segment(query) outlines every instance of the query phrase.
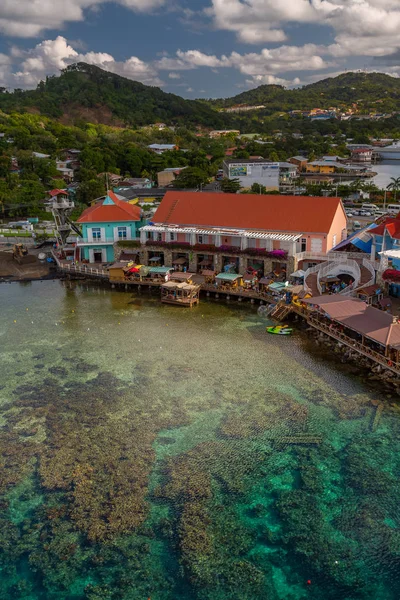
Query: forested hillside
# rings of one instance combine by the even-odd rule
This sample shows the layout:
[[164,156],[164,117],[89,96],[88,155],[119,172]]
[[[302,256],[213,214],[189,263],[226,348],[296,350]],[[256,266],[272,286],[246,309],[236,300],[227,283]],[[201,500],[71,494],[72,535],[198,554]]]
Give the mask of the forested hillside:
[[[356,104],[358,112],[400,112],[400,79],[377,73],[346,73],[334,78],[329,78],[298,89],[288,89],[275,85],[263,85],[231,98],[205,101],[184,99],[179,96],[131,80],[84,63],[78,63],[67,68],[58,76],[49,77],[34,90],[7,92],[0,93],[0,109],[6,112],[32,112],[55,118],[67,124],[77,124],[84,122],[133,127],[159,122],[170,124],[192,126],[198,125],[214,129],[239,128],[244,131],[257,128],[257,120],[261,122],[266,117],[293,110],[305,110],[317,107],[323,108],[336,107],[344,110]],[[265,110],[239,115],[225,113],[218,110],[239,104],[265,105]]]
[[333,78],[328,78],[301,88],[288,90],[281,86],[273,85],[263,85],[230,98],[212,101],[211,104],[216,107],[227,107],[239,104],[257,105],[264,104],[269,112],[280,111],[305,110],[317,107],[324,108],[336,107],[345,108],[357,103],[360,110],[374,110],[378,112],[385,112],[400,111],[400,79],[381,73],[364,73],[348,72]]
[[223,127],[227,121],[227,117],[203,103],[193,100],[186,100],[180,97],[103,70],[95,66],[79,63],[64,70],[60,76],[49,77],[34,90],[7,92],[0,93],[0,109],[6,112],[14,111],[23,112],[28,111],[39,112],[44,115],[59,119],[64,118],[64,122],[74,122],[80,119],[89,122],[132,126],[149,124],[159,121],[169,123],[173,122],[189,124],[197,124],[215,127]]

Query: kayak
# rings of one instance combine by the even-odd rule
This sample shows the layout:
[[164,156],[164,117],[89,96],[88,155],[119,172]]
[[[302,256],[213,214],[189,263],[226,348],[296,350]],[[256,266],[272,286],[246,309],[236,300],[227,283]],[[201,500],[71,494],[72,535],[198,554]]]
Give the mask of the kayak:
[[293,330],[290,328],[286,326],[272,326],[266,328],[266,331],[271,334],[282,335],[291,335]]

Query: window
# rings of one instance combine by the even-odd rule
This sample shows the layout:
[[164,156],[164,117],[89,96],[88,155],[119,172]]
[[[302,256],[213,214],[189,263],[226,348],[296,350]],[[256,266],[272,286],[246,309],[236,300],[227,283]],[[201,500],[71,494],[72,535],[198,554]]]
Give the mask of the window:
[[203,243],[203,235],[199,235],[198,238],[198,243],[201,244]]
[[311,240],[311,252],[321,253],[322,251],[322,239],[315,238]]
[[121,239],[127,239],[127,228],[125,227],[118,227],[118,238]]
[[172,231],[170,234],[170,241],[174,241],[175,239],[175,235]]
[[333,247],[335,247],[337,243],[337,238],[336,234],[333,235],[333,239],[332,241]]
[[306,238],[302,238],[301,241],[301,252],[305,252],[307,248],[307,240]]
[[101,238],[101,229],[99,228],[92,228],[92,234],[93,240],[100,240]]
[[159,233],[157,235],[157,241],[161,242],[162,240],[162,235],[163,234]]

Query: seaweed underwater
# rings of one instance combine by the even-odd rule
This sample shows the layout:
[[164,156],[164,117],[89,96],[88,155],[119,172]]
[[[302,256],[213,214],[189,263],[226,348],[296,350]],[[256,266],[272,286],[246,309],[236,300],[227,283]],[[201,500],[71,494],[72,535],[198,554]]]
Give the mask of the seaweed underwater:
[[[155,600],[300,600],[310,598],[332,600],[396,600],[400,595],[400,519],[398,507],[400,459],[400,420],[396,402],[377,401],[366,388],[343,378],[340,386],[349,393],[338,393],[335,379],[341,372],[327,369],[325,380],[315,374],[309,356],[304,353],[301,366],[293,357],[302,349],[287,347],[285,356],[275,340],[255,339],[247,327],[262,331],[256,317],[238,315],[223,307],[209,307],[205,317],[167,312],[169,326],[162,330],[146,322],[148,335],[157,338],[157,350],[169,340],[176,350],[173,356],[143,347],[126,377],[116,375],[121,366],[108,355],[96,364],[93,354],[80,356],[79,328],[71,320],[77,356],[70,358],[70,346],[60,344],[64,331],[54,343],[61,349],[54,359],[36,349],[29,383],[29,363],[8,366],[18,379],[0,412],[0,600],[150,599]],[[195,329],[198,318],[196,363],[186,359],[193,338],[180,342],[183,322]],[[112,296],[117,311],[127,300],[123,294]],[[116,342],[111,352],[123,355]],[[204,334],[205,318],[213,320]],[[151,306],[151,318],[161,309]],[[242,370],[234,369],[240,358]],[[109,360],[109,373],[103,366]]]

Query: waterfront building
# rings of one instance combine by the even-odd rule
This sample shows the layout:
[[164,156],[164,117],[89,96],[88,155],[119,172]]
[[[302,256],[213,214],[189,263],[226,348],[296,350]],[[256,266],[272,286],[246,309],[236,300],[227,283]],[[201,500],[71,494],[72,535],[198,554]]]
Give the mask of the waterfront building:
[[378,150],[379,155],[382,160],[400,160],[400,142],[396,142],[391,145],[382,148]]
[[299,261],[322,260],[337,243],[347,235],[347,220],[340,198],[262,195],[249,195],[168,191],[153,217],[152,223],[140,229],[141,249],[141,262],[148,265],[153,258],[160,258],[162,264],[171,265],[184,258],[190,272],[199,272],[205,267],[218,273],[228,271],[243,274],[250,268],[254,268],[261,274],[271,273],[288,275],[297,270]]
[[115,245],[124,240],[137,240],[140,227],[144,224],[141,208],[119,199],[114,192],[109,191],[106,197],[84,211],[78,221],[82,229],[82,236],[77,239],[77,258],[92,263],[103,263],[115,261]]
[[388,313],[373,307],[363,300],[354,298],[348,298],[338,295],[315,297],[301,301],[306,309],[305,317],[311,326],[346,345],[353,350],[397,372],[400,372],[400,325],[396,317]]

